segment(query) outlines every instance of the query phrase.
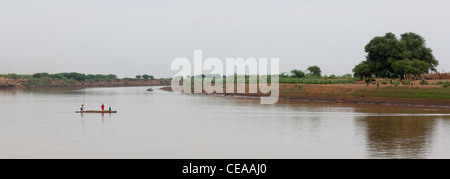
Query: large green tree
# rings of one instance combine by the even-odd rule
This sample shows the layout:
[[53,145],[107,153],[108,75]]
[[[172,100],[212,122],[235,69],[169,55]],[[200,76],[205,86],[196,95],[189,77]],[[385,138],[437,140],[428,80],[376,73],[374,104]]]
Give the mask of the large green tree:
[[[354,76],[363,78],[363,76],[368,77],[373,75],[377,77],[383,77],[400,76],[402,77],[407,74],[416,74],[411,72],[429,73],[427,71],[436,71],[436,66],[438,65],[438,61],[434,57],[430,48],[426,47],[425,39],[417,34],[411,32],[402,34],[400,40],[392,33],[387,33],[383,36],[373,38],[365,47],[365,52],[367,53],[366,60],[355,66],[353,70]],[[407,64],[408,68],[400,66]],[[426,62],[424,63],[419,63],[419,61]],[[416,70],[410,70],[414,68]]]

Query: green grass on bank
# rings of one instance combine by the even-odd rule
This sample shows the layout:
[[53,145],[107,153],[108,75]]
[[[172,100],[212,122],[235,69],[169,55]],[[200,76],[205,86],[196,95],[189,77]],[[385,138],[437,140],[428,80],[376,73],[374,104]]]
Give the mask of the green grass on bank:
[[[278,82],[282,84],[355,84],[357,80],[351,77],[346,77],[348,76],[337,78],[338,77],[332,78],[309,75],[299,78],[294,77],[290,76],[284,76],[280,75],[278,78]],[[234,84],[241,82],[237,79],[242,79],[242,82],[248,84],[260,83],[260,79],[259,76],[253,75],[236,75],[232,76],[222,76],[222,81],[224,84],[228,81],[234,81]],[[191,84],[192,86],[196,80],[200,83],[203,83],[203,81],[210,81],[215,84],[217,80],[214,76],[206,75],[201,76],[197,76],[197,78],[191,77]],[[271,75],[264,75],[262,77],[264,81],[267,81],[267,83],[271,83],[272,77]],[[181,81],[182,81],[183,77],[175,77]]]
[[409,87],[402,87],[398,86],[400,87],[386,87],[382,88],[372,89],[358,90],[348,95],[353,96],[360,96],[364,95],[366,97],[383,97],[406,98],[413,98],[436,99],[450,99],[450,88],[431,88]]

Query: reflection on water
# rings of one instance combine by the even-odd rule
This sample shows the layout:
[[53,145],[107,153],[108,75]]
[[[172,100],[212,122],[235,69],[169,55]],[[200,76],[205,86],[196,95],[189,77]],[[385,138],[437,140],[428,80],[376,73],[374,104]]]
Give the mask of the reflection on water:
[[366,135],[368,155],[369,158],[425,158],[431,152],[429,147],[432,146],[432,141],[436,118],[432,117],[402,117],[370,116],[368,117],[361,117],[357,119],[357,125],[364,127],[364,131],[366,131]]
[[[0,158],[450,158],[450,109],[428,109],[416,107],[345,104],[288,100],[281,100],[275,105],[260,105],[258,99],[216,96],[194,95],[177,95],[159,90],[155,87],[153,92],[147,92],[145,87],[122,88],[51,89],[0,91]],[[117,114],[74,114],[83,102],[84,97],[86,110],[99,110],[102,103],[118,110]]]
[[[339,105],[339,107],[347,108],[343,114],[326,112],[318,115],[331,115],[335,116],[344,115],[351,115],[354,117],[356,128],[365,135],[366,154],[365,158],[425,158],[435,156],[438,158],[449,158],[450,155],[442,155],[438,153],[433,153],[435,149],[432,141],[436,141],[436,129],[437,121],[443,122],[440,127],[449,128],[450,118],[450,114],[448,109],[429,109],[418,107],[392,106],[369,105],[347,104]],[[450,144],[448,138],[444,137],[444,141],[438,141],[442,144]],[[447,149],[443,154],[449,154]],[[325,103],[319,106],[326,106]],[[448,136],[447,131],[444,135]],[[309,104],[314,106],[314,103]]]

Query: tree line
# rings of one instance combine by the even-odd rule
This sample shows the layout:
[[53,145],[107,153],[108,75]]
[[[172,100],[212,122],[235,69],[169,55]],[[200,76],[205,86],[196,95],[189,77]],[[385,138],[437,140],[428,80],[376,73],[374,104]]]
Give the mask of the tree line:
[[[51,79],[59,79],[61,80],[66,79],[78,81],[87,81],[85,80],[94,81],[115,80],[119,80],[119,78],[114,74],[84,74],[75,72],[65,73],[60,73],[50,74],[46,72],[41,72],[43,73],[36,73],[32,75],[22,75],[13,73],[7,74],[0,74],[0,78],[1,77],[8,79],[44,79],[42,78]],[[154,76],[145,74],[143,75],[138,75],[137,74],[136,79],[143,79],[147,80],[150,79],[154,80]]]
[[47,73],[43,72],[45,73],[37,73],[32,75],[33,78],[43,78],[47,77],[57,79],[61,79],[65,78],[69,79],[73,79],[77,81],[94,80],[98,81],[105,80],[114,80],[118,79],[116,75],[114,74],[102,75],[104,74],[94,74],[96,75],[90,74],[85,74],[73,72],[69,73],[61,73],[51,74]]
[[149,80],[149,79],[153,80],[154,78],[154,76],[145,74],[143,75],[138,75],[137,74],[136,79],[140,79]]

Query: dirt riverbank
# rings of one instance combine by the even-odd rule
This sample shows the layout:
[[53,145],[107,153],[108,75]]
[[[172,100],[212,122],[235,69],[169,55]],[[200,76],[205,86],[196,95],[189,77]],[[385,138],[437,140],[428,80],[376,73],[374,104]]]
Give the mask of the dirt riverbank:
[[[343,103],[356,103],[379,104],[402,105],[407,105],[450,108],[450,88],[446,88],[436,85],[411,86],[403,85],[398,86],[390,85],[371,85],[367,86],[364,84],[336,84],[332,85],[312,84],[280,84],[279,93],[280,99],[300,100],[319,101],[325,101]],[[268,94],[259,93],[248,93],[248,85],[246,85],[246,93],[226,93],[227,89],[223,95],[256,97],[261,96],[268,96]],[[171,87],[164,87],[163,90],[172,91]],[[235,87],[235,92],[236,90],[237,84]]]

